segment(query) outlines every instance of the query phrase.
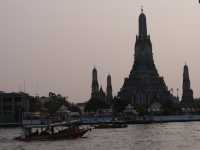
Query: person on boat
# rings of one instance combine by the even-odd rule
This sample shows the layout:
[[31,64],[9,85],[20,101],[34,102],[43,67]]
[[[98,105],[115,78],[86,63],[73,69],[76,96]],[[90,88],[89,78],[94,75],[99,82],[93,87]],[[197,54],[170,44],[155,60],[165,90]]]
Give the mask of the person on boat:
[[79,134],[79,128],[76,126],[74,126],[74,132],[75,134]]
[[29,140],[31,137],[31,129],[30,128],[26,128],[24,131],[24,133],[25,139]]
[[55,128],[51,127],[51,134],[54,135],[54,129]]
[[49,136],[50,135],[47,129],[43,131],[40,133],[40,135],[45,136]]
[[32,136],[38,136],[39,134],[38,128],[33,134],[32,132]]

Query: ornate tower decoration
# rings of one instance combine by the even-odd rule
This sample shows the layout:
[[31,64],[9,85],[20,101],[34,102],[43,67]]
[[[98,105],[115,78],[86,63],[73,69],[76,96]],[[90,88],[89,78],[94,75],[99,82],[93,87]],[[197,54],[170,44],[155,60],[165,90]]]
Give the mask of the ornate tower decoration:
[[98,78],[97,74],[97,70],[95,67],[92,72],[92,88],[91,97],[94,98],[98,96],[99,90]]
[[105,102],[106,95],[104,91],[103,90],[102,86],[101,85],[99,92],[99,100],[100,100],[104,102]]
[[110,73],[107,77],[107,82],[106,95],[107,93],[106,97],[107,103],[110,105],[111,104],[113,99],[112,88],[111,76]]
[[[86,104],[84,111],[89,112],[95,112],[99,110],[100,109],[110,108],[109,107],[109,106],[106,102],[106,95],[101,85],[100,89],[99,86],[97,74],[97,70],[95,67],[92,72],[92,87],[91,96],[89,100]],[[111,84],[111,79],[110,82]]]
[[135,47],[134,62],[133,66],[131,70],[128,78],[125,78],[124,83],[118,94],[118,96],[121,100],[125,100],[129,103],[133,104],[135,106],[141,105],[149,107],[153,102],[157,102],[162,103],[168,100],[169,100],[170,96],[171,96],[164,81],[163,77],[160,77],[154,63],[152,49],[152,45],[149,34],[148,36],[147,33],[147,24],[146,17],[143,11],[143,9],[141,9],[141,13],[139,16],[139,33],[136,37]]
[[143,12],[143,5],[141,8],[141,13],[139,19],[139,36],[142,36],[143,37],[147,36],[147,30],[146,21],[146,17]]
[[183,79],[182,92],[183,90],[182,95],[182,102],[185,103],[189,103],[193,102],[193,91],[190,86],[190,85],[189,70],[187,65],[185,63],[183,73]]

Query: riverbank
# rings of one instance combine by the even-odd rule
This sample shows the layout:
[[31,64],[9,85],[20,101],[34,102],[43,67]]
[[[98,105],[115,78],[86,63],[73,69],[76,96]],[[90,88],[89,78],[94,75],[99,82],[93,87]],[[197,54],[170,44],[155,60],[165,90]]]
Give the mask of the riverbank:
[[19,127],[22,125],[19,123],[0,123],[0,127],[3,128],[1,127],[6,128]]
[[[155,123],[159,123],[176,122],[187,122],[196,121],[200,121],[200,115],[170,115],[168,116],[136,116],[135,119],[129,120],[124,120],[122,123],[133,124],[140,124]],[[87,119],[83,118],[81,119],[80,124],[88,125],[103,124],[101,123],[105,124],[116,123],[121,123],[121,122],[122,121],[116,122],[117,121],[113,122],[112,119],[112,117],[108,117],[109,116],[105,117],[87,117]]]
[[173,122],[185,122],[196,121],[200,121],[200,115],[170,115],[168,116],[143,116],[143,117],[132,122],[133,123],[158,123]]
[[[112,116],[107,117],[109,116],[103,117],[104,116],[99,117],[95,116],[85,117],[81,117],[79,122],[76,124],[83,125],[90,125],[107,124],[111,124],[116,123],[121,124],[119,123],[134,124],[142,124],[159,123],[177,122],[185,122],[200,121],[200,115],[170,115],[168,116],[138,116],[134,118],[136,119],[130,120],[118,121],[114,121],[112,120]],[[19,127],[22,125],[19,123],[0,123],[0,127],[8,128],[15,127]]]

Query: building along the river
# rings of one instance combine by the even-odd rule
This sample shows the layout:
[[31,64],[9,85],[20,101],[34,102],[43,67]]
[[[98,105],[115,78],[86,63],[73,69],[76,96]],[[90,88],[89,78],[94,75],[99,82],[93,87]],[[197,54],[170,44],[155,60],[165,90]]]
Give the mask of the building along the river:
[[0,92],[0,123],[15,122],[19,122],[22,118],[22,112],[29,112],[30,108],[30,104],[31,96],[25,93],[10,93]]

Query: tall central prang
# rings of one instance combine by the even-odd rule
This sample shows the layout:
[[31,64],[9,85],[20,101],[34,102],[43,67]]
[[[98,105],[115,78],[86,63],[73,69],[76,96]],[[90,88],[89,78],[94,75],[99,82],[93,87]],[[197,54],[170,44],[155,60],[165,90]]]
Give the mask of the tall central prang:
[[158,72],[154,63],[153,57],[151,40],[149,35],[147,35],[147,29],[146,18],[142,8],[139,18],[139,33],[136,37],[135,48],[134,63],[128,78],[125,78],[124,83],[118,94],[118,96],[121,100],[125,100],[135,106],[142,105],[149,107],[152,103],[157,102],[161,104],[166,101],[170,99],[170,93],[162,77],[159,76]]
[[154,63],[152,51],[152,46],[151,42],[150,37],[147,33],[146,17],[142,9],[142,11],[139,17],[139,34],[140,35],[136,36],[135,50],[134,64],[131,72],[131,76],[139,77],[148,76],[158,76],[158,74],[155,66]]

